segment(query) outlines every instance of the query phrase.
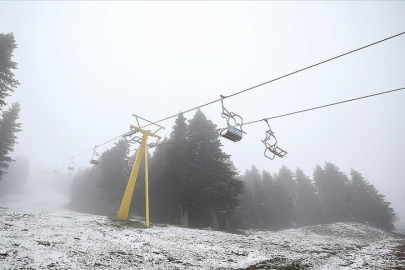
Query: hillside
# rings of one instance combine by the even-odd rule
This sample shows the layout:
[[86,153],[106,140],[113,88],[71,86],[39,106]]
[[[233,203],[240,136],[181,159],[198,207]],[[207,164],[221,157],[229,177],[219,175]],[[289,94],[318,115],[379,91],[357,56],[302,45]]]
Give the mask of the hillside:
[[247,231],[221,232],[209,230],[187,229],[179,227],[155,224],[150,229],[144,229],[141,222],[135,219],[125,222],[118,221],[113,218],[76,213],[65,209],[66,200],[60,200],[60,196],[37,192],[35,196],[16,196],[0,199],[0,269],[87,269],[91,268],[112,269],[274,269],[306,269],[405,269],[405,260],[404,239],[399,236],[357,223],[342,223],[327,225],[311,226],[274,232],[264,231]]

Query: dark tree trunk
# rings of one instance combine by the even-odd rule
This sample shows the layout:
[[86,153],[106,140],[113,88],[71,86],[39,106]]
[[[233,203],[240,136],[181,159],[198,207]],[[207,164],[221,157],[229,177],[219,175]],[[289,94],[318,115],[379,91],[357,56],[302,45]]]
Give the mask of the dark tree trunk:
[[211,215],[212,229],[215,230],[219,230],[219,223],[217,213],[215,206],[212,206],[211,209]]
[[188,227],[189,218],[188,214],[188,210],[183,210],[182,206],[181,208],[180,206],[181,218],[181,226],[184,227]]

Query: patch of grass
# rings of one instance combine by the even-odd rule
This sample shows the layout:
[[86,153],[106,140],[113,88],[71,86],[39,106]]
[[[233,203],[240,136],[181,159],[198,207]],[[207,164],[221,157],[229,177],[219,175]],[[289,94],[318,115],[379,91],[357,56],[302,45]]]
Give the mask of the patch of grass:
[[396,232],[390,232],[390,233],[394,238],[399,239],[405,239],[405,234],[400,233]]
[[231,228],[225,230],[222,232],[227,232],[227,233],[239,235],[246,235],[246,232],[242,230]]
[[38,241],[36,242],[40,245],[49,246],[52,244],[50,242],[46,241]]
[[302,270],[307,269],[310,267],[306,264],[294,263],[289,262],[288,263],[286,258],[281,258],[277,257],[272,259],[260,262],[256,264],[250,266],[246,268],[240,269],[238,270],[250,270],[265,269],[286,270]]
[[118,220],[114,218],[109,218],[110,222],[111,223],[107,224],[117,228],[133,228],[142,229],[146,228],[145,224],[143,222],[131,220],[123,220],[125,221]]

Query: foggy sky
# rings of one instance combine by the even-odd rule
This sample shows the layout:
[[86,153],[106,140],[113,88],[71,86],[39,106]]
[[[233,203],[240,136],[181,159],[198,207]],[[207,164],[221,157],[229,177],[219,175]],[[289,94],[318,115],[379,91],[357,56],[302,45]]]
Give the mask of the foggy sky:
[[[21,101],[23,129],[14,155],[30,158],[32,168],[39,171],[51,170],[57,162],[64,160],[128,131],[131,124],[135,124],[134,113],[155,121],[236,92],[389,36],[405,31],[405,2],[395,2],[150,2],[28,2],[0,2],[0,33],[14,32],[18,46],[13,60],[19,63],[16,78],[22,83],[7,102]],[[222,139],[224,151],[231,155],[236,166],[242,173],[253,165],[275,173],[283,164],[294,171],[298,165],[310,177],[316,164],[335,163],[345,174],[354,168],[386,195],[405,226],[405,183],[404,179],[405,143],[405,124],[404,117],[405,91],[403,91],[328,108],[272,120],[270,124],[277,137],[280,147],[289,153],[282,159],[268,160],[263,155],[264,147],[262,143],[267,126],[264,122],[246,126],[247,135],[238,144]],[[345,57],[225,100],[227,109],[241,115],[246,122],[405,86],[405,35]],[[206,116],[220,127],[225,127],[225,120],[220,117],[221,107],[219,102],[202,109]],[[74,159],[78,165],[87,166],[91,152]],[[172,119],[161,123],[166,129],[159,135],[168,136],[174,123]],[[100,152],[111,147],[111,143],[100,148]],[[59,163],[60,169],[66,169],[66,163]],[[189,120],[194,116],[192,112],[185,115]]]

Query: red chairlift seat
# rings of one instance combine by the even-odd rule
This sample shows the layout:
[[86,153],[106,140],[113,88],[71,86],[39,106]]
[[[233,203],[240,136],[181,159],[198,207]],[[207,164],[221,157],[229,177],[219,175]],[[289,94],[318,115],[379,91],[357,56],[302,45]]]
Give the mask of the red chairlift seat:
[[96,145],[93,151],[92,158],[91,156],[90,164],[97,165],[99,165],[100,157],[100,156],[96,151],[97,146]]
[[97,165],[99,165],[99,160],[91,159],[90,162],[90,164]]
[[[273,160],[276,155],[282,158],[283,157],[288,153],[284,150],[283,150],[277,146],[266,146],[266,148],[264,154],[266,157],[272,160]],[[266,154],[267,150],[268,151],[269,151],[274,155],[271,157]]]

